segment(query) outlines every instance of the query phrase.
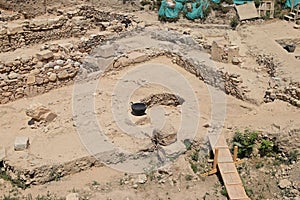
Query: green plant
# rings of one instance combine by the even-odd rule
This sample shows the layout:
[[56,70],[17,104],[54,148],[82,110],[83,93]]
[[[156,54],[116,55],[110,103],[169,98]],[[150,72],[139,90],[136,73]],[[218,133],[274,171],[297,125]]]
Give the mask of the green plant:
[[185,177],[186,182],[187,181],[191,181],[193,178],[193,176],[189,174],[188,173]]
[[223,185],[221,192],[222,195],[226,197],[228,197],[228,194],[226,189]]
[[195,174],[196,172],[197,174],[198,169],[197,165],[195,163],[191,162],[190,161],[191,168]]
[[49,180],[52,181],[52,180],[56,181],[60,180],[61,176],[61,174],[56,171],[57,170],[52,169],[49,175]]
[[288,164],[292,164],[292,163],[297,161],[298,159],[299,154],[298,150],[293,150],[289,152],[287,156],[288,160],[287,159]]
[[92,187],[93,186],[101,185],[96,181],[94,180],[92,183]]
[[259,154],[262,156],[269,156],[273,155],[273,153],[274,143],[271,141],[267,139],[263,139],[259,145],[258,151],[259,149]]
[[238,27],[239,21],[239,20],[237,16],[235,16],[231,19],[230,24],[230,25],[232,29],[236,29],[237,25]]
[[2,178],[4,180],[11,182],[12,185],[18,187],[22,189],[26,189],[27,187],[24,181],[22,180],[21,179],[19,174],[17,177],[17,179],[13,179],[10,175],[8,175],[6,171],[4,171],[0,170],[0,178]]
[[251,131],[246,129],[244,132],[236,131],[236,132],[233,139],[233,146],[238,146],[238,156],[239,158],[250,157],[253,151],[253,148],[258,136],[258,133],[255,131]]
[[255,164],[256,169],[262,168],[264,165],[263,161],[261,161]]
[[191,159],[196,162],[199,160],[199,150],[197,150],[191,155]]
[[185,139],[183,142],[187,150],[191,150],[192,146],[192,143],[189,139]]
[[10,195],[8,196],[4,195],[3,198],[3,200],[18,200],[18,198],[16,197],[11,197]]
[[260,4],[260,0],[254,0],[255,6],[257,8],[258,8]]

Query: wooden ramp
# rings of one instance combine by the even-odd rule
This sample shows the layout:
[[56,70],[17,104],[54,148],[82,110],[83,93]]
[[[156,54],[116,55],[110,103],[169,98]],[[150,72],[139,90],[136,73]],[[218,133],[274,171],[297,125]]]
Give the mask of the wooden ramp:
[[[230,200],[250,200],[246,193],[242,182],[234,162],[225,138],[223,135],[217,134],[211,134],[207,137],[209,138],[209,142],[214,152],[215,156],[217,156],[217,163],[218,169],[221,175],[228,194]],[[215,153],[216,149],[218,149],[217,152],[216,151]]]

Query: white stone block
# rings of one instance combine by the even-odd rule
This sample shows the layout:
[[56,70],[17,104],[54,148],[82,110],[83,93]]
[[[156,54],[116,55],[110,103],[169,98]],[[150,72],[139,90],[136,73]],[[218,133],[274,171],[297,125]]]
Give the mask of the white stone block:
[[17,151],[22,151],[28,148],[29,144],[29,138],[25,136],[20,136],[16,137],[14,146],[14,150]]

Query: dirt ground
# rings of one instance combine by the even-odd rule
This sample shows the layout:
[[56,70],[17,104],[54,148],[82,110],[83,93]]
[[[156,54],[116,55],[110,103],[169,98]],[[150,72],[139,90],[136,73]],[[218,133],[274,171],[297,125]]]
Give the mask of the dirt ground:
[[[148,27],[177,30],[181,32],[188,30],[193,37],[197,39],[202,38],[205,43],[211,45],[212,41],[222,38],[227,38],[233,43],[238,45],[240,49],[240,56],[243,61],[240,66],[215,62],[217,67],[240,75],[249,90],[247,97],[244,101],[230,95],[226,95],[226,117],[221,130],[230,144],[235,131],[248,129],[260,131],[264,135],[273,136],[277,134],[288,134],[290,130],[300,130],[300,115],[299,108],[283,101],[278,100],[268,103],[264,103],[264,95],[268,87],[270,76],[255,61],[254,55],[261,54],[271,54],[283,64],[277,70],[277,78],[299,81],[300,74],[299,61],[294,56],[300,53],[299,44],[294,54],[289,54],[275,41],[281,39],[295,39],[300,38],[300,33],[298,29],[293,29],[293,24],[285,21],[277,20],[260,23],[244,24],[236,30],[199,27],[197,23],[180,20],[176,23],[160,24],[154,12],[149,11],[145,12],[133,12],[140,21],[144,21]],[[94,92],[94,113],[100,126],[108,139],[116,146],[132,153],[148,147],[151,141],[152,128],[156,126],[166,126],[166,132],[178,131],[180,127],[182,106],[189,105],[190,96],[181,96],[186,102],[181,106],[160,106],[150,108],[145,116],[140,117],[132,116],[130,112],[130,102],[137,102],[151,94],[174,93],[171,89],[162,84],[150,83],[143,81],[152,75],[144,74],[144,77],[126,76],[145,65],[151,67],[159,65],[164,65],[169,67],[186,80],[194,93],[201,116],[196,120],[198,125],[194,139],[201,149],[211,123],[212,102],[208,87],[205,83],[173,62],[170,58],[162,56],[142,63],[136,64],[109,73],[99,77],[97,87]],[[228,199],[224,195],[224,188],[220,175],[213,175],[204,178],[193,172],[190,163],[190,157],[195,149],[191,149],[174,160],[171,165],[165,167],[163,172],[145,172],[147,179],[141,183],[139,181],[141,173],[137,174],[121,171],[111,166],[93,167],[87,170],[63,177],[58,180],[41,185],[32,185],[24,190],[12,186],[10,182],[0,179],[0,198],[5,197],[24,199],[36,198],[43,195],[45,199],[55,199],[64,198],[70,193],[78,193],[81,199],[109,199],[116,200],[147,199],[151,200],[164,199],[184,199],[188,200],[201,199]],[[74,93],[74,84],[35,97],[20,99],[0,106],[0,146],[6,147],[6,156],[11,165],[28,169],[48,165],[53,165],[81,158],[89,155],[89,150],[82,142],[74,121],[74,95],[81,95],[82,101],[88,97],[83,94]],[[282,165],[274,166],[273,160],[261,158],[247,159],[238,167],[247,192],[251,194],[253,199],[299,199],[300,193],[299,160],[289,166]],[[29,118],[25,113],[26,109],[37,102],[44,105],[59,116],[53,122],[33,128],[28,125]],[[124,123],[129,122],[143,128],[145,132],[131,135],[119,125],[115,115],[119,110],[126,111]],[[19,152],[14,151],[14,141],[17,135],[29,136],[30,146],[28,150]],[[1,53],[0,58],[13,57],[14,53],[35,54],[40,46],[36,45],[8,53]],[[280,179],[287,179],[295,184],[289,190],[291,196],[284,196],[285,189],[278,187]],[[290,140],[283,144],[292,148],[300,143],[299,131],[293,135],[287,136]],[[126,102],[115,97],[119,85],[123,86],[123,93],[127,95]],[[163,111],[164,121],[155,121],[157,108]],[[128,83],[133,84],[137,89],[130,91],[125,91]],[[264,163],[263,167],[257,168],[258,163]],[[172,77],[167,75],[166,80],[172,81]],[[112,109],[119,104],[126,106]],[[208,154],[202,149],[200,155]],[[200,162],[206,163],[205,159]]]

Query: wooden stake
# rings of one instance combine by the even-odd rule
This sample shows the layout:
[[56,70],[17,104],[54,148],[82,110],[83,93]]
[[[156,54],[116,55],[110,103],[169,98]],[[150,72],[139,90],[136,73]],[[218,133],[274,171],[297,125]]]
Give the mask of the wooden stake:
[[217,168],[218,159],[218,155],[219,151],[217,147],[215,150],[214,160],[213,165],[213,170],[216,170]]
[[236,164],[237,160],[238,150],[238,146],[234,146],[234,151],[233,160]]

